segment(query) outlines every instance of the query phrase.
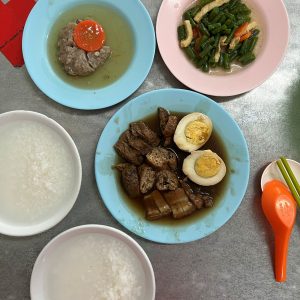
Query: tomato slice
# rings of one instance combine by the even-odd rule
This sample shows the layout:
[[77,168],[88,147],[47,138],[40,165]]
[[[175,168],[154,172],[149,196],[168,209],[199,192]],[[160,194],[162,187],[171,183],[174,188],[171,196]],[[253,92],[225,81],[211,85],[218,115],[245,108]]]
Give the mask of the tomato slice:
[[73,35],[74,42],[76,43],[77,47],[89,52],[100,50],[103,46],[105,42],[106,38],[106,36],[104,30],[102,26],[96,22],[92,20],[85,20],[77,24],[74,30]]

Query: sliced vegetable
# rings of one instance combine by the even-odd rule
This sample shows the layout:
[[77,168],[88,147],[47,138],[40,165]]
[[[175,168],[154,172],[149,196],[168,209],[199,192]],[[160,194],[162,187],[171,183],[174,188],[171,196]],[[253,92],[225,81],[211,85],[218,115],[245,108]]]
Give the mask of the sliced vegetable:
[[240,52],[241,55],[243,55],[248,52],[249,52],[249,48],[250,48],[251,41],[247,40],[245,40],[242,44],[242,45],[239,52]]
[[250,32],[248,32],[240,37],[240,42],[242,42],[247,39],[253,34],[249,31]]
[[210,38],[208,36],[204,35],[203,36],[200,43],[200,47],[202,47],[202,45]]
[[199,23],[203,17],[203,16],[216,7],[219,7],[226,3],[227,3],[231,0],[216,0],[210,3],[209,3],[202,8],[201,9],[195,16],[194,18],[195,22]]
[[191,47],[187,47],[184,49],[188,57],[192,60],[194,60],[196,58],[196,54],[195,53]]
[[236,50],[232,51],[229,55],[229,61],[231,62],[236,59],[238,55],[238,51]]
[[218,14],[211,22],[211,24],[218,23],[219,23],[219,21],[224,15],[224,13],[222,12]]
[[230,43],[233,38],[235,31],[237,27],[235,26],[234,26],[229,36],[228,36],[226,40],[226,44],[230,44]]
[[208,56],[204,56],[206,57],[201,58],[196,61],[196,65],[199,69],[200,68],[208,61]]
[[201,48],[204,49],[205,48],[210,44],[214,43],[215,39],[214,37],[210,37],[210,38],[206,40],[206,41],[201,44]]
[[256,22],[252,22],[250,23],[246,22],[244,23],[237,29],[235,33],[235,37],[240,37],[245,34],[254,29],[257,27],[257,23]]
[[223,58],[223,66],[225,70],[230,70],[230,64],[229,57],[228,53],[224,53]]
[[210,21],[212,21],[219,13],[219,7],[215,7],[210,13],[208,19]]
[[208,30],[212,31],[222,26],[221,23],[216,23],[208,25]]
[[215,48],[217,48],[220,40],[220,34],[218,34],[215,36],[215,40],[213,46]]
[[200,33],[199,29],[196,27],[195,27],[191,30],[193,30],[193,39],[195,39],[199,37]]
[[249,50],[251,53],[254,49],[258,40],[258,37],[256,36],[252,39],[251,40],[249,48]]
[[240,37],[246,33],[247,33],[247,29],[249,24],[250,23],[246,22],[244,23],[238,27],[234,34],[235,37]]
[[184,40],[186,37],[185,26],[183,25],[179,26],[178,26],[177,30],[178,36],[179,41]]
[[222,44],[226,41],[227,37],[225,36],[221,36],[223,37],[220,37],[216,52],[215,53],[214,57],[214,61],[218,63],[220,59],[221,53],[221,48]]
[[186,38],[180,41],[180,45],[183,49],[184,48],[188,47],[191,43],[193,39],[193,32],[191,24],[189,20],[184,20],[183,25],[184,23],[186,35]]
[[224,63],[224,53],[221,53],[220,56],[218,63],[219,66],[222,67],[223,67]]
[[217,28],[212,31],[213,36],[214,35],[220,32],[225,32],[223,31],[227,30],[227,27],[224,23],[222,26]]
[[201,51],[199,56],[202,58],[209,54],[209,53],[213,47],[212,45],[209,45],[205,47],[202,52]]
[[199,27],[199,28],[202,34],[203,33],[205,35],[210,36],[210,34],[208,30],[202,22],[200,22]]
[[96,51],[102,48],[105,42],[106,38],[105,33],[102,26],[96,22],[92,20],[86,20],[79,22],[74,29],[73,36],[74,42],[76,43],[77,47],[89,52]]
[[202,69],[201,67],[202,71],[207,73],[209,70],[209,65],[207,61],[202,67]]
[[253,53],[249,52],[239,58],[239,61],[243,64],[241,65],[246,65],[250,63],[256,59],[256,57]]
[[229,49],[232,50],[232,49],[236,49],[236,47],[239,43],[240,39],[240,37],[234,37],[231,41],[229,45]]
[[189,20],[193,28],[194,27],[197,25],[195,21],[193,19],[191,15],[191,13],[187,12],[184,13],[184,18],[185,20]]
[[197,54],[200,50],[201,42],[202,38],[198,37],[195,41],[194,49]]
[[229,8],[232,9],[234,9],[240,2],[240,0],[232,0],[230,4],[229,3]]

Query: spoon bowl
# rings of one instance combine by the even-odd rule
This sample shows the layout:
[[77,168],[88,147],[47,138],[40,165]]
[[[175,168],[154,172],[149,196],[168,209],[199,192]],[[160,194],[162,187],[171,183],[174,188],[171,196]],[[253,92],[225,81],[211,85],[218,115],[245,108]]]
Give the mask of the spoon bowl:
[[275,236],[275,281],[282,282],[286,280],[286,268],[288,249],[288,245],[293,226],[295,222],[296,214],[296,202],[286,186],[280,180],[272,180],[264,184],[262,198],[262,209],[272,228]]

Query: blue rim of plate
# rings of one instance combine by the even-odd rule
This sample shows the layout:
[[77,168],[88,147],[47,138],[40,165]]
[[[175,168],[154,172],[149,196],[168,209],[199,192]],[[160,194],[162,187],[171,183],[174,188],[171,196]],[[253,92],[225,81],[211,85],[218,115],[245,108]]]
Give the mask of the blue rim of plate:
[[[212,233],[225,224],[232,216],[239,206],[245,194],[249,179],[250,161],[246,142],[242,132],[237,124],[229,114],[221,106],[206,96],[191,91],[179,89],[162,89],[143,94],[130,101],[115,113],[104,128],[98,143],[95,156],[95,175],[99,192],[105,205],[115,219],[130,231],[141,237],[158,243],[175,244],[189,242],[200,239]],[[117,155],[114,150],[113,146],[122,132],[126,130],[130,122],[138,120],[155,113],[159,106],[174,111],[186,113],[197,111],[207,114],[213,121],[214,129],[222,139],[227,152],[229,164],[227,167],[230,171],[227,187],[222,198],[210,214],[206,214],[192,223],[187,223],[179,226],[163,225],[149,221],[137,215],[123,200],[119,188],[118,177],[112,167]]]
[[[125,99],[138,89],[148,75],[153,62],[156,45],[155,34],[153,24],[148,12],[140,0],[117,0],[113,1],[107,0],[71,0],[57,1],[39,0],[35,5],[27,19],[23,34],[22,48],[25,64],[29,74],[32,79],[41,91],[53,100],[65,106],[78,109],[89,110],[99,109],[111,106],[117,104]],[[107,87],[96,89],[81,89],[64,82],[60,77],[55,74],[48,60],[47,51],[47,43],[48,33],[60,14],[75,6],[88,3],[93,4],[108,5],[123,15],[132,28],[135,41],[135,52],[130,65],[125,73],[116,81]]]

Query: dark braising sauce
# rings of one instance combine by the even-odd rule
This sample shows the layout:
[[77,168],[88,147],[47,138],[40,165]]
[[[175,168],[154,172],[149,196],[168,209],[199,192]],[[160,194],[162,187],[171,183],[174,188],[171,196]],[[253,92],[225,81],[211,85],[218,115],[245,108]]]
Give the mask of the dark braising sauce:
[[[222,140],[214,128],[212,134],[212,135],[206,144],[198,150],[205,150],[209,149],[218,154],[223,160],[227,168],[227,172],[226,175],[222,181],[216,185],[207,187],[201,187],[201,192],[207,193],[213,197],[214,201],[214,206],[211,208],[203,208],[194,212],[193,214],[182,219],[175,219],[170,216],[159,219],[160,220],[150,221],[161,225],[182,226],[180,225],[191,223],[207,214],[210,214],[219,204],[223,194],[228,184],[231,170],[230,169],[227,152]],[[142,198],[138,199],[131,199],[124,190],[121,183],[121,173],[115,170],[113,175],[116,176],[117,187],[124,200],[130,209],[136,214],[145,220],[145,211]],[[182,151],[173,143],[167,149],[173,149],[176,153],[178,157],[178,173],[180,178],[184,178],[184,175],[181,170],[183,161],[190,153]],[[157,113],[154,113],[146,118],[142,119],[151,129],[160,135],[159,122]],[[179,117],[179,119],[183,118],[188,113],[179,113],[170,111],[170,113]],[[116,154],[116,158],[115,165],[125,161]],[[198,185],[190,184],[193,187]]]

